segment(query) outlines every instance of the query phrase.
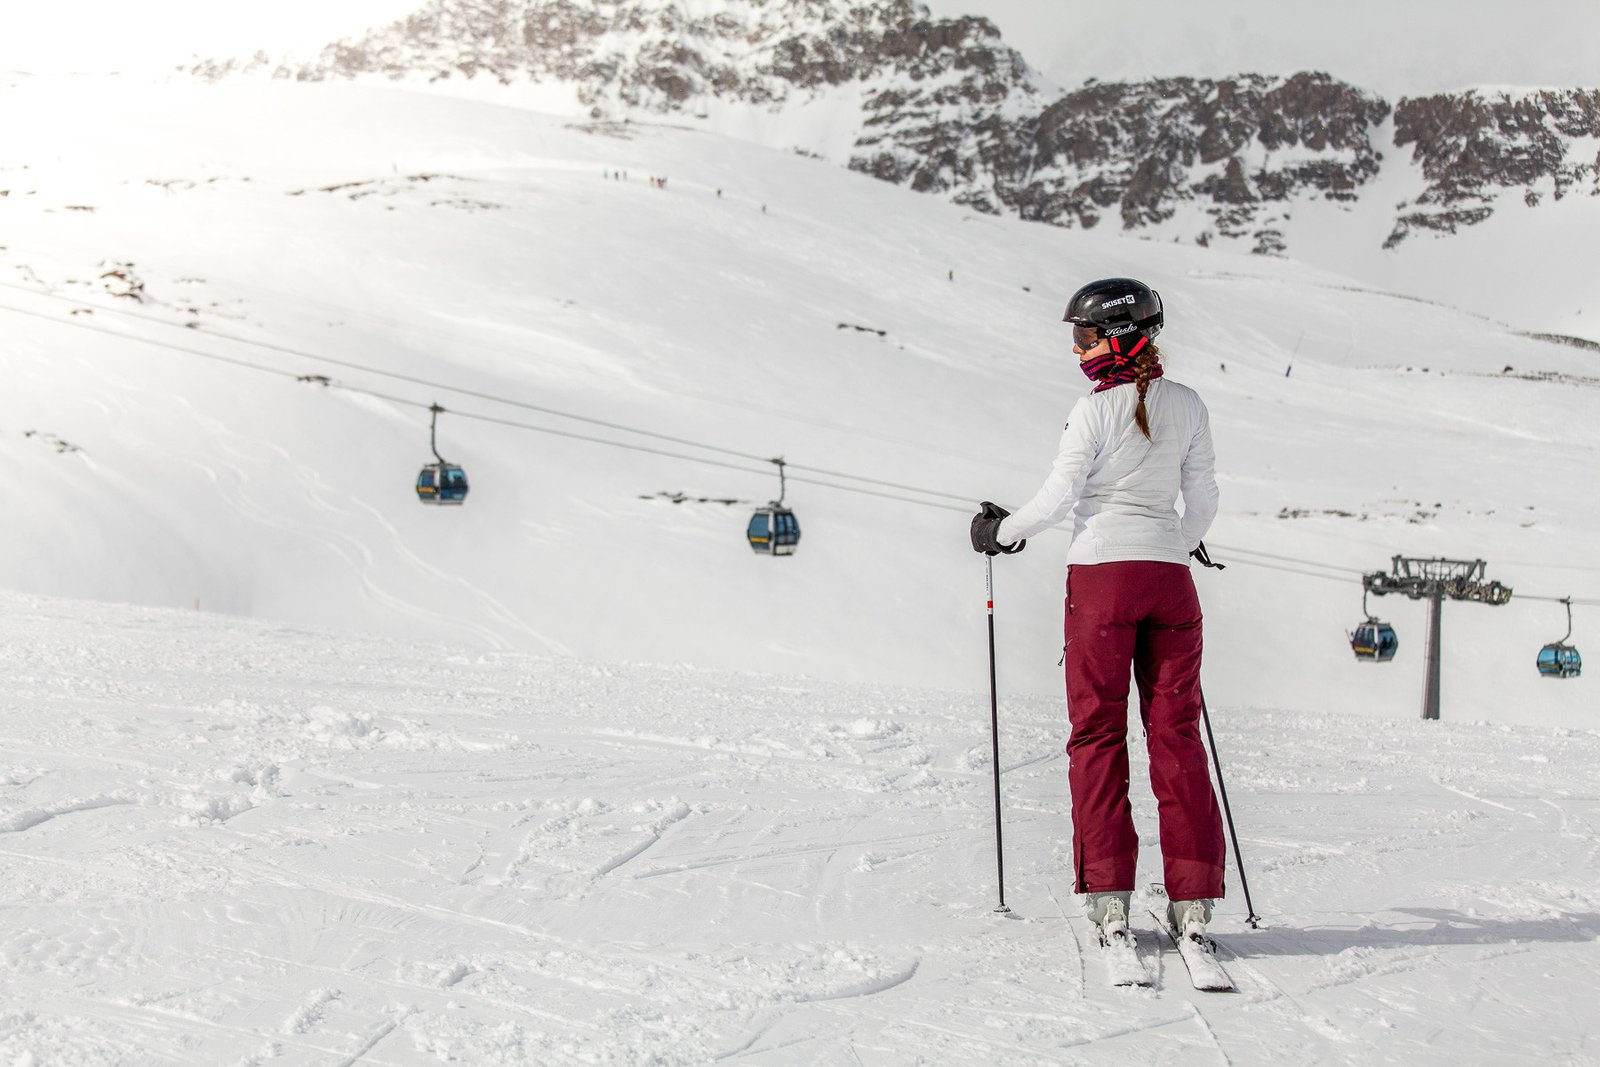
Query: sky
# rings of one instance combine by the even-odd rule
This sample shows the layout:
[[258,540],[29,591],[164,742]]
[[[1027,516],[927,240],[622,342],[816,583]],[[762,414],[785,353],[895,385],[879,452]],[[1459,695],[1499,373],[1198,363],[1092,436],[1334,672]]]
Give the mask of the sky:
[[[1481,85],[1600,85],[1600,4],[1592,0],[1530,0],[1512,8],[1498,0],[1350,0],[1338,5],[1285,4],[1274,0],[1153,0],[1125,13],[1084,0],[925,0],[936,17],[980,14],[991,18],[1033,64],[1061,86],[1072,87],[1093,76],[1103,80],[1179,74],[1204,76],[1256,71],[1275,73],[1317,68],[1389,96]],[[68,4],[16,4],[0,47],[0,68],[40,71],[164,68],[196,54],[212,56],[293,50],[303,53],[420,7],[421,0],[282,0],[271,5],[219,4],[211,0],[152,0],[135,6],[116,0],[81,0]],[[1527,43],[1507,49],[1507,39]]]
[[1280,73],[1314,68],[1390,96],[1448,90],[1477,85],[1600,86],[1600,4],[1592,0],[1533,0],[1512,6],[1498,0],[1346,0],[1338,4],[1285,3],[1273,0],[1156,0],[1116,10],[1097,0],[924,0],[936,16],[982,14],[994,20],[1007,40],[1056,83],[1070,88],[1093,76],[1105,81],[1177,74],[1211,76],[1253,71]]

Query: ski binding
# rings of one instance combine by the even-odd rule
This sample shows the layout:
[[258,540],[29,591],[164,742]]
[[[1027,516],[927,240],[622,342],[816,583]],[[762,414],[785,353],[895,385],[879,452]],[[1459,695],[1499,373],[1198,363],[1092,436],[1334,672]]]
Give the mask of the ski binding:
[[1179,953],[1189,973],[1193,986],[1198,990],[1210,992],[1234,992],[1238,989],[1225,969],[1217,959],[1217,945],[1215,941],[1197,933],[1186,933],[1174,929],[1152,909],[1151,915]]
[[1110,983],[1117,987],[1148,987],[1154,984],[1148,969],[1137,953],[1136,941],[1130,927],[1125,923],[1111,924],[1109,929],[1096,928]]

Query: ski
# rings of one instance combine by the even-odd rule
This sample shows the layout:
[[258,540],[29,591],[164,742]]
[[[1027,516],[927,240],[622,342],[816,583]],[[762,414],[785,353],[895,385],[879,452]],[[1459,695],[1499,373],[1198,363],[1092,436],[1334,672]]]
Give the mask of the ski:
[[1131,928],[1123,927],[1108,935],[1096,929],[1109,983],[1115,987],[1148,987],[1154,984],[1148,968],[1137,952],[1137,943]]
[[1186,936],[1171,928],[1164,918],[1151,909],[1150,913],[1173,946],[1177,949],[1189,973],[1193,986],[1198,990],[1210,992],[1236,992],[1237,988],[1228,974],[1217,959],[1215,942],[1209,938]]

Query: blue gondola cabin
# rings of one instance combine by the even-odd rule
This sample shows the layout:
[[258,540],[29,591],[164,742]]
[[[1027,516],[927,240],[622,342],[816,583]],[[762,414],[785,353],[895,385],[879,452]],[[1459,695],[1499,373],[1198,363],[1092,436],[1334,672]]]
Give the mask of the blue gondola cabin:
[[1374,620],[1357,625],[1350,638],[1351,647],[1358,660],[1385,662],[1393,659],[1398,649],[1398,639],[1392,625]]
[[419,474],[416,483],[416,491],[419,499],[423,504],[442,505],[462,505],[469,490],[467,477],[463,469],[456,464],[442,463],[426,465]]
[[1544,677],[1565,678],[1577,677],[1581,672],[1581,657],[1575,647],[1558,642],[1545,645],[1539,652],[1536,662],[1539,673]]
[[777,556],[791,555],[795,552],[800,536],[800,529],[795,515],[786,508],[770,507],[756,510],[747,526],[747,538],[751,547],[756,553]]

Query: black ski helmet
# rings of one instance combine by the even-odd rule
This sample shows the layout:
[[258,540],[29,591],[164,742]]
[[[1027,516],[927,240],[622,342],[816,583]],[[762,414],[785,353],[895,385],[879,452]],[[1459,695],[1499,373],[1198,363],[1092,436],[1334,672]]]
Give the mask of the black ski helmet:
[[1163,304],[1158,293],[1140,281],[1128,278],[1108,278],[1092,282],[1079,289],[1070,299],[1063,321],[1076,325],[1096,327],[1104,338],[1119,338],[1137,333],[1150,341],[1158,334],[1164,322]]

